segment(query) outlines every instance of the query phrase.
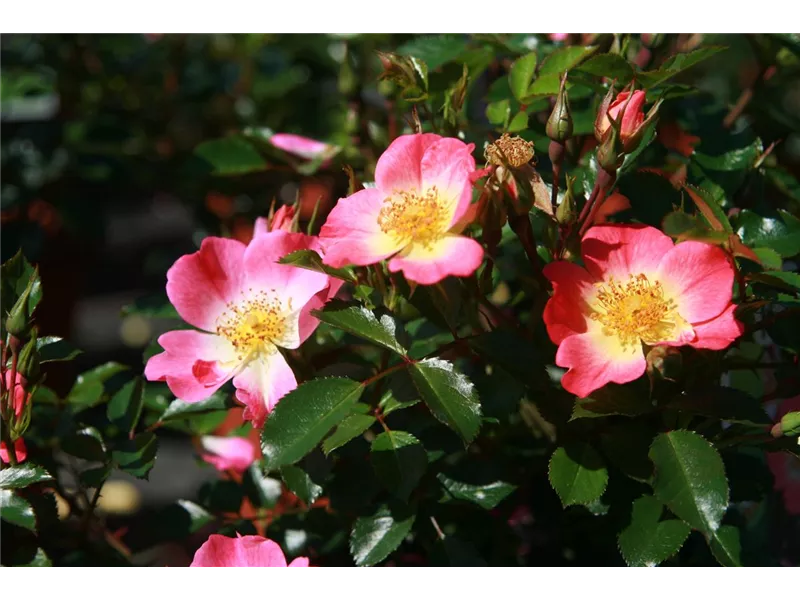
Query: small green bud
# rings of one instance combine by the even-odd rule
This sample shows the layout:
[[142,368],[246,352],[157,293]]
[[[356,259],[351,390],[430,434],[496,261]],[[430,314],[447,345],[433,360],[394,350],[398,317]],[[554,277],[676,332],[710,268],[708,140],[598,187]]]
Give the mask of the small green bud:
[[562,78],[558,95],[554,106],[546,125],[546,134],[552,141],[562,143],[572,137],[573,129],[573,122],[570,110],[567,92],[565,87],[566,79],[566,73]]
[[27,337],[31,324],[32,311],[29,311],[30,297],[34,287],[39,285],[38,271],[34,271],[25,289],[12,307],[6,320],[6,329],[13,337],[23,338]]
[[780,422],[775,424],[770,433],[775,437],[800,435],[800,411],[793,411],[795,412],[790,412],[783,416]]
[[571,178],[567,174],[567,188],[561,203],[557,206],[556,213],[556,218],[559,224],[563,226],[572,224],[576,221],[578,215],[573,187],[576,178]]
[[619,133],[619,128],[613,125],[606,133],[597,151],[597,161],[600,167],[610,175],[615,175],[617,171],[623,164],[625,151]]
[[17,370],[30,384],[34,384],[38,380],[40,373],[40,367],[39,354],[37,346],[37,332],[35,327],[32,332],[32,337],[25,345],[19,355],[17,363]]

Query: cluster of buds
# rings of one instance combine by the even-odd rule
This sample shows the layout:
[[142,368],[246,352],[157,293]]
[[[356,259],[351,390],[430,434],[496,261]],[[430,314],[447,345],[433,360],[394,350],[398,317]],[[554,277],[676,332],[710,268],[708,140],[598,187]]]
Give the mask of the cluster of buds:
[[620,92],[614,99],[614,93],[611,89],[601,103],[594,126],[594,132],[599,145],[597,153],[598,164],[608,173],[615,174],[624,161],[624,157],[637,149],[649,125],[655,121],[661,101],[657,102],[645,116],[643,109],[647,97],[643,90]]
[[5,321],[6,338],[2,343],[2,359],[0,363],[0,416],[2,420],[2,440],[0,444],[0,462],[14,465],[26,459],[27,451],[22,437],[29,425],[31,416],[31,404],[30,399],[40,378],[39,352],[37,346],[37,330],[32,325],[32,298],[38,292],[39,282],[38,275],[35,271],[30,278],[26,287],[9,312]]

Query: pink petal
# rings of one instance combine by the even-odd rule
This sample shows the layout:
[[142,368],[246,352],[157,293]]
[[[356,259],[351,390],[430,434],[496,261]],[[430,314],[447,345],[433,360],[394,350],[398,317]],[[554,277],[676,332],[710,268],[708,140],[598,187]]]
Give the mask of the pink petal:
[[247,247],[244,257],[244,275],[246,294],[251,290],[266,291],[274,291],[283,300],[290,300],[293,311],[301,310],[316,294],[330,285],[330,277],[322,273],[287,265],[277,263],[278,259],[294,250],[306,248],[312,243],[305,234],[295,234],[283,232],[272,232],[256,237]]
[[435,134],[427,133],[421,134],[404,135],[395,139],[377,161],[375,172],[375,180],[376,186],[382,193],[382,198],[389,196],[395,191],[415,190],[423,191],[422,159],[427,149],[443,138]]
[[589,273],[597,279],[606,280],[612,275],[618,281],[625,282],[633,275],[643,274],[652,275],[657,269],[664,255],[673,248],[672,240],[656,228],[643,225],[596,225],[589,229],[582,241],[583,260]]
[[617,337],[603,335],[601,325],[589,320],[589,327],[586,333],[566,337],[559,346],[556,356],[556,365],[570,369],[563,377],[561,383],[563,388],[581,398],[586,397],[609,382],[626,383],[635,380],[645,372],[646,363],[640,343],[624,348],[620,345]]
[[290,563],[289,563],[288,567],[309,567],[309,559],[306,557],[297,557]]
[[278,133],[270,136],[270,143],[274,146],[285,151],[305,159],[313,159],[332,148],[329,144],[309,138],[293,134],[282,133]]
[[369,265],[382,261],[398,251],[400,247],[392,238],[381,230],[378,224],[378,216],[386,195],[378,189],[367,188],[339,201],[329,215],[320,232],[320,238],[324,252],[324,263],[334,267],[342,267],[348,265]]
[[196,552],[190,567],[287,567],[285,557],[279,545],[271,540],[259,536],[253,535],[231,538],[217,534],[212,534],[208,539]]
[[666,294],[676,302],[679,314],[690,323],[700,323],[711,319],[721,314],[731,303],[734,272],[727,255],[721,248],[705,243],[693,241],[686,241],[675,246],[663,255],[659,268],[657,278],[662,284]]
[[694,347],[715,350],[721,350],[728,347],[734,341],[744,333],[744,326],[735,318],[734,313],[736,306],[732,304],[719,315],[705,323],[694,324],[694,329],[697,339],[689,344]]
[[621,92],[609,107],[608,112],[615,121],[618,117],[620,112],[624,111],[621,127],[621,136],[623,140],[634,134],[644,120],[643,106],[646,100],[646,96],[645,92],[641,90],[636,90],[631,98],[630,92]]
[[592,292],[594,288],[594,280],[586,270],[575,264],[565,261],[555,261],[546,265],[543,270],[544,275],[553,283],[554,293],[545,306],[543,317],[549,335],[554,344],[560,344],[566,337],[587,331],[587,320],[586,315],[591,312],[586,299]]
[[412,245],[389,261],[388,267],[391,272],[402,271],[408,280],[421,284],[428,285],[436,283],[449,276],[467,277],[473,273],[481,264],[484,252],[482,246],[474,240],[463,236],[447,235],[427,249],[417,244]]
[[283,356],[277,351],[267,355],[261,355],[246,366],[244,370],[234,378],[233,383],[237,390],[236,395],[237,400],[245,405],[244,419],[251,421],[255,428],[262,428],[267,416],[282,397],[297,387],[297,382],[293,372]]
[[179,330],[165,333],[159,337],[158,342],[166,351],[150,358],[145,368],[145,377],[150,381],[165,381],[175,396],[187,402],[198,402],[209,397],[231,378],[236,356],[232,345],[223,337],[191,330]]
[[205,452],[200,456],[203,460],[214,466],[217,470],[222,471],[232,470],[240,473],[246,470],[257,458],[257,451],[252,442],[246,438],[234,437],[203,436],[200,440],[201,447]]
[[[25,461],[27,457],[27,450],[23,438],[20,437],[15,440],[14,445],[15,457],[18,463]],[[0,442],[0,462],[8,464],[10,463],[9,454],[7,447],[6,442]]]
[[16,376],[12,381],[12,371],[9,369],[5,371],[5,383],[6,389],[11,390],[13,387],[13,408],[15,416],[19,417],[23,412],[26,403],[30,397],[26,390],[27,382],[26,378],[17,370]]
[[453,202],[452,208],[453,212],[450,222],[450,228],[463,216],[470,206],[472,197],[472,186],[470,178],[476,167],[475,161],[472,155],[474,144],[466,144],[457,138],[442,138],[425,150],[421,162],[422,192],[436,185],[440,199]]
[[224,312],[226,303],[235,300],[241,289],[241,277],[245,245],[235,240],[215,237],[208,237],[203,240],[199,251],[182,257],[168,270],[166,291],[171,302],[185,321],[198,328],[213,331],[216,326],[216,319]]

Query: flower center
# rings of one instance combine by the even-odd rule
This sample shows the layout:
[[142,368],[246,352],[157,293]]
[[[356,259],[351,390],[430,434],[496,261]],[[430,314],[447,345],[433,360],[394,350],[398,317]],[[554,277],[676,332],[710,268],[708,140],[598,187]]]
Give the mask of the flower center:
[[675,301],[665,298],[661,282],[650,282],[643,273],[631,277],[625,284],[621,284],[612,279],[599,285],[599,289],[592,307],[594,311],[590,317],[603,325],[603,333],[608,336],[616,335],[624,348],[642,341],[650,345],[672,339],[682,318],[677,314]]
[[229,303],[226,310],[217,322],[217,333],[229,340],[234,347],[239,360],[243,360],[252,354],[258,352],[271,353],[275,351],[275,346],[287,331],[286,310],[282,303],[274,294],[274,289],[271,294],[261,291],[251,295],[251,297],[236,304]]
[[395,238],[398,243],[405,245],[413,243],[419,244],[426,248],[430,248],[433,244],[444,236],[449,225],[449,215],[445,205],[440,199],[437,188],[433,186],[423,194],[419,194],[414,190],[410,191],[395,192],[393,196],[385,199],[379,213],[377,221],[380,228],[383,232]]

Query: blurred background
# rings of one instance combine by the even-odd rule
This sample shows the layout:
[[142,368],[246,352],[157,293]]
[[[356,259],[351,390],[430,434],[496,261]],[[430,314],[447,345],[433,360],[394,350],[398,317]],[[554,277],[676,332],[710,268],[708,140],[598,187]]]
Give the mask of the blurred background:
[[[21,250],[40,270],[45,295],[36,315],[41,334],[64,336],[84,352],[75,361],[47,365],[47,386],[66,395],[78,373],[112,359],[140,372],[152,338],[175,325],[173,312],[164,309],[165,272],[180,255],[194,251],[206,235],[225,235],[248,241],[256,217],[267,215],[271,206],[298,202],[301,222],[308,223],[319,200],[318,225],[337,198],[347,194],[348,176],[340,165],[367,170],[391,139],[409,129],[408,103],[395,97],[392,82],[378,80],[384,69],[377,52],[413,48],[446,57],[448,48],[458,48],[453,57],[472,51],[484,61],[466,103],[466,116],[478,141],[493,129],[485,117],[487,91],[506,71],[509,61],[502,48],[528,48],[560,42],[548,35],[447,36],[447,42],[408,35],[4,35],[0,40],[2,261]],[[734,110],[747,89],[751,95],[739,111],[765,143],[779,142],[773,153],[788,171],[800,176],[800,80],[769,73],[770,62],[781,47],[764,36],[714,36],[680,35],[663,40],[665,52],[688,51],[702,42],[724,44],[729,49],[692,70],[688,80],[704,92],[700,100]],[[162,506],[181,497],[192,497],[203,480],[217,474],[197,466],[189,440],[176,436],[173,447],[165,438],[149,482],[127,479],[117,507],[112,490],[103,490],[108,512]],[[254,146],[262,142],[266,166],[247,173],[217,172],[203,157],[202,144],[231,134],[244,135]],[[273,132],[300,134],[341,148],[336,165],[302,169],[291,157],[265,144]],[[573,36],[575,42],[612,44],[612,36]],[[428,61],[431,72],[461,67],[446,60]]]

